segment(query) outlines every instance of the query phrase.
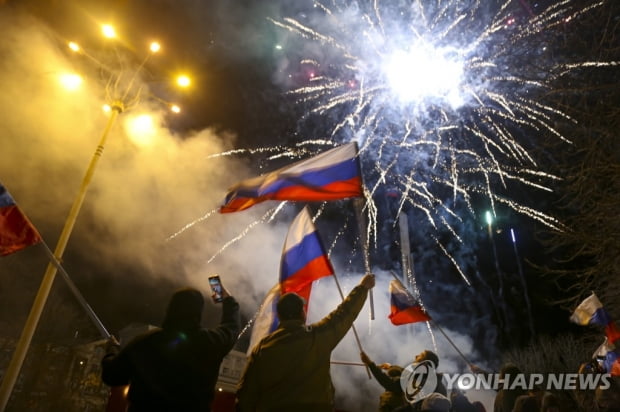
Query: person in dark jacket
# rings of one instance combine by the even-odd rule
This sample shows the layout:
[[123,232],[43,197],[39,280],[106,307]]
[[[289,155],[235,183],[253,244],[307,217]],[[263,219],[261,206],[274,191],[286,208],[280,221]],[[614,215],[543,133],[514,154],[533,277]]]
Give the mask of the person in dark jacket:
[[[397,365],[382,364],[380,367],[372,361],[365,352],[361,352],[360,355],[362,361],[368,368],[377,381],[385,390],[380,396],[379,412],[393,411],[394,409],[408,405],[401,385],[401,376],[404,368]],[[439,360],[438,356],[433,352],[429,350],[425,350],[414,357],[414,363],[419,363],[425,361],[431,362],[434,368],[437,368]],[[437,385],[434,392],[439,393],[445,397],[447,393],[446,388],[442,381],[442,374],[437,373]]]
[[214,397],[214,390],[222,360],[233,347],[240,329],[239,306],[235,299],[224,289],[222,317],[219,326],[213,329],[201,329],[201,319],[205,300],[201,292],[191,287],[175,292],[168,305],[162,328],[138,336],[121,349],[114,337],[110,338],[107,353],[102,360],[102,381],[111,386],[130,385],[128,394],[129,412],[144,411],[209,411]]
[[326,412],[334,410],[334,389],[330,375],[330,362],[331,352],[347,333],[363,306],[369,291],[375,284],[374,274],[367,274],[338,307],[319,322],[305,326],[304,300],[296,293],[286,293],[280,298],[276,308],[280,323],[275,331],[261,340],[252,350],[249,360],[238,386],[237,397],[237,412]]

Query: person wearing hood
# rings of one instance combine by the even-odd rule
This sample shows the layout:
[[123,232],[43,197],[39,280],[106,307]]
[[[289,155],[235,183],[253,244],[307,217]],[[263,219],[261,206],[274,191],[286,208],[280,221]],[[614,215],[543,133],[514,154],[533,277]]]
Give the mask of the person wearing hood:
[[224,288],[222,316],[218,327],[211,329],[201,329],[201,321],[204,304],[204,298],[201,292],[192,288],[185,288],[174,293],[168,305],[162,328],[138,336],[121,349],[113,335],[109,340],[106,353],[102,360],[102,381],[109,386],[129,385],[128,400],[128,412],[145,411],[210,411],[221,362],[234,346],[240,329],[239,304]]
[[264,338],[253,348],[245,370],[238,385],[236,411],[241,412],[273,412],[277,411],[310,412],[334,411],[334,388],[330,375],[330,359],[332,351],[350,329],[363,306],[369,291],[375,284],[374,274],[366,274],[358,284],[338,307],[320,321],[306,326],[305,300],[295,293],[286,293],[279,299],[276,309],[280,324],[276,330]]

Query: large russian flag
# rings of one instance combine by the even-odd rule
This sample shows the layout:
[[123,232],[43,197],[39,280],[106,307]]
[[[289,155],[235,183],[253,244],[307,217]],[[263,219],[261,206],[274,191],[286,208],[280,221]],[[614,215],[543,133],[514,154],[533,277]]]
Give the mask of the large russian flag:
[[578,306],[570,317],[571,321],[580,325],[597,325],[605,327],[605,332],[609,342],[614,343],[620,339],[620,332],[617,328],[614,322],[596,295],[593,293],[588,297]]
[[399,325],[427,321],[432,320],[422,307],[411,295],[405,288],[400,281],[395,279],[391,281],[389,285],[391,312],[389,316],[390,321],[395,325]]
[[224,203],[220,208],[220,213],[229,213],[243,210],[266,200],[319,201],[342,199],[352,197],[359,197],[363,195],[361,173],[359,164],[357,144],[353,142],[332,149],[313,157],[264,175],[243,181],[230,188],[226,196]]
[[4,256],[18,251],[31,245],[41,242],[41,238],[38,232],[19,208],[16,204],[14,200],[4,186],[0,183],[0,256]]
[[[280,282],[282,294],[290,292],[301,294],[305,286],[322,277],[328,276],[334,273],[333,269],[311,217],[307,207],[304,207],[291,224],[286,239],[282,255],[280,269]],[[307,299],[307,296],[301,296]]]

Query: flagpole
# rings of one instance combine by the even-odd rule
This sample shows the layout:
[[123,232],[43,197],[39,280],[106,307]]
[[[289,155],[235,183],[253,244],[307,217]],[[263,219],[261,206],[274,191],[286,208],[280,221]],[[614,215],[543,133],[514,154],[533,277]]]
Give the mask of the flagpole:
[[[7,368],[0,387],[0,412],[5,410],[7,404],[23,363],[53,283],[57,270],[56,266],[50,261],[47,268],[34,301],[10,362]],[[87,189],[94,174],[95,169],[103,152],[109,132],[117,117],[122,112],[124,107],[122,102],[118,101],[113,103],[111,113],[98,145],[91,159],[90,163],[82,181],[81,186],[66,220],[56,247],[54,255],[60,261],[85,197]]]
[[101,334],[103,338],[107,339],[111,337],[110,333],[107,330],[92,308],[87,302],[68,274],[53,254],[48,245],[43,240],[42,243],[45,250],[51,262],[61,274],[67,285],[95,325]]
[[[369,253],[367,241],[365,220],[363,216],[363,206],[362,202],[367,199],[363,198],[355,198],[353,202],[356,215],[357,219],[359,235],[363,256],[364,264],[366,273],[371,273]],[[369,293],[370,320],[374,320],[375,318],[373,293],[372,288]]]
[[[352,329],[356,341],[360,352],[363,352],[362,346],[356,329],[354,324],[352,323],[351,329]],[[335,281],[338,290],[342,300],[346,299],[345,298],[341,287],[337,276],[334,272],[332,275]],[[366,369],[369,379],[372,379],[372,377],[369,369],[366,365]],[[371,289],[370,288],[369,293],[373,290]]]
[[437,323],[433,321],[429,321],[429,323],[437,328],[444,336],[453,347],[468,365],[471,366],[473,365],[465,356],[459,349],[457,346]]

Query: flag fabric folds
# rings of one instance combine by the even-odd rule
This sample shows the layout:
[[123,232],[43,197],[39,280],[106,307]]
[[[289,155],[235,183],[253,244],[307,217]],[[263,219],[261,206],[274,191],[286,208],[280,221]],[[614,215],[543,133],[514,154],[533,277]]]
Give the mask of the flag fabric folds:
[[593,293],[588,297],[578,306],[570,317],[570,320],[575,323],[581,325],[594,325],[603,326],[609,342],[614,343],[620,339],[620,332],[604,307],[596,295]]
[[612,343],[610,343],[608,338],[606,337],[603,343],[593,354],[593,358],[600,362],[605,370],[606,373],[609,373],[615,376],[618,376],[618,371],[614,371],[614,367],[619,367],[615,365],[619,362],[620,356],[620,348],[618,348]]
[[280,297],[286,293],[294,292],[301,296],[306,302],[306,310],[309,301],[313,281],[326,276],[332,275],[334,272],[310,215],[309,209],[305,207],[296,217],[290,225],[283,249],[280,266],[279,282],[268,292],[257,313],[250,340],[248,351],[248,356],[257,343],[277,328],[279,323],[276,308]]
[[337,200],[352,197],[359,197],[363,195],[361,174],[356,143],[349,143],[327,151],[308,159],[303,160],[270,173],[243,181],[230,188],[226,196],[224,203],[220,208],[220,213],[229,213],[244,210],[258,203],[268,200],[313,201]]
[[0,256],[4,256],[18,251],[27,247],[38,243],[42,240],[38,232],[19,208],[9,193],[4,186],[0,183]]
[[260,306],[255,319],[251,334],[250,341],[247,353],[249,355],[257,343],[263,338],[275,330],[279,322],[276,311],[276,306],[280,295],[280,285],[277,284],[270,289]]
[[[300,294],[308,284],[322,277],[332,275],[334,272],[318,233],[312,221],[308,208],[304,207],[291,224],[284,245],[280,267],[280,283],[282,293],[294,292]],[[307,300],[309,296],[302,296]]]
[[399,280],[394,279],[389,283],[391,314],[388,316],[390,320],[394,325],[399,325],[427,321],[431,320],[430,316],[425,311],[422,307],[419,302],[416,301],[402,284]]

